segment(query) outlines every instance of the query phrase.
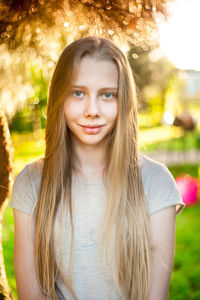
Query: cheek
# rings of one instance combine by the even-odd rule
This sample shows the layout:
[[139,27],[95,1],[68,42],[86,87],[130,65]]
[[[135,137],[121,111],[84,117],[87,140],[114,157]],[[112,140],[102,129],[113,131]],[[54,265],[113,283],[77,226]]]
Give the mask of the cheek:
[[67,122],[76,118],[78,110],[74,107],[75,106],[70,104],[72,103],[68,103],[64,105],[64,112],[65,118]]
[[118,113],[118,107],[117,103],[116,103],[112,105],[108,111],[107,109],[107,117],[109,120],[114,122],[116,120]]

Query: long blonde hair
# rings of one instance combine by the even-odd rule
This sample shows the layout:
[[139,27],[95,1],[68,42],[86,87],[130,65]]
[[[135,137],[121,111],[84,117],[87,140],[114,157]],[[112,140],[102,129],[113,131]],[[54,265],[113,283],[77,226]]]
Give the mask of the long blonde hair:
[[[105,38],[87,37],[75,41],[64,49],[56,66],[50,85],[47,110],[47,120],[45,136],[46,148],[43,164],[38,200],[35,206],[35,239],[34,243],[36,272],[39,283],[43,292],[54,299],[58,300],[56,293],[56,276],[59,275],[75,299],[78,299],[74,289],[71,275],[73,266],[74,233],[73,222],[73,209],[71,193],[72,174],[73,166],[70,133],[65,121],[63,105],[67,96],[79,62],[84,55],[90,55],[102,60],[110,60],[116,64],[118,71],[118,113],[116,125],[109,134],[107,139],[106,166],[105,175],[109,183],[106,187],[107,195],[107,205],[104,216],[104,223],[101,229],[101,242],[103,246],[105,256],[110,263],[111,273],[122,299],[141,300],[147,299],[150,285],[150,257],[151,253],[150,234],[150,219],[145,198],[140,170],[138,140],[137,98],[135,84],[128,60],[121,50],[111,41]],[[54,249],[55,237],[54,231],[56,215],[61,204],[63,213],[65,206],[69,214],[71,227],[71,240],[70,259],[68,274],[63,274],[61,262],[56,262]]]

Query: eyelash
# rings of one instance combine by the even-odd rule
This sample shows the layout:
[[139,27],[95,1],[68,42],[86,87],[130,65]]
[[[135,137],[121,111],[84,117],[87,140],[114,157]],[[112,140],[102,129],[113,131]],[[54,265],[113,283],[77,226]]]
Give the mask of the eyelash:
[[[108,92],[105,92],[101,94],[101,96],[107,94],[112,95],[112,97],[112,98],[105,98],[103,99],[110,100],[113,98],[113,96],[117,96],[112,93]],[[81,98],[83,98],[78,96],[74,93],[80,92],[78,93],[83,93],[83,94],[85,93],[79,90],[76,91],[73,91],[73,95],[76,97]]]

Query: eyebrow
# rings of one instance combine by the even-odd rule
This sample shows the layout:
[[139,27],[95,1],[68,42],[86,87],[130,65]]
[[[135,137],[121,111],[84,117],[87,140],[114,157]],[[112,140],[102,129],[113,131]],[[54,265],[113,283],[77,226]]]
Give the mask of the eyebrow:
[[[105,88],[101,88],[100,91],[108,90],[113,91],[118,91],[118,88],[116,87],[103,87]],[[85,86],[81,85],[72,85],[72,88],[80,88],[88,90],[89,89]]]

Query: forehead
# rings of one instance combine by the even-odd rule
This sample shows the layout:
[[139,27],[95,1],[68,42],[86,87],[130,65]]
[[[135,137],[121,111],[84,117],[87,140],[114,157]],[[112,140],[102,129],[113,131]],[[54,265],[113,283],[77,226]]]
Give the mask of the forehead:
[[84,56],[80,61],[77,67],[76,66],[73,82],[73,84],[81,85],[92,84],[105,85],[110,85],[114,87],[118,87],[118,70],[116,64],[110,60],[100,60],[95,57],[88,56]]

